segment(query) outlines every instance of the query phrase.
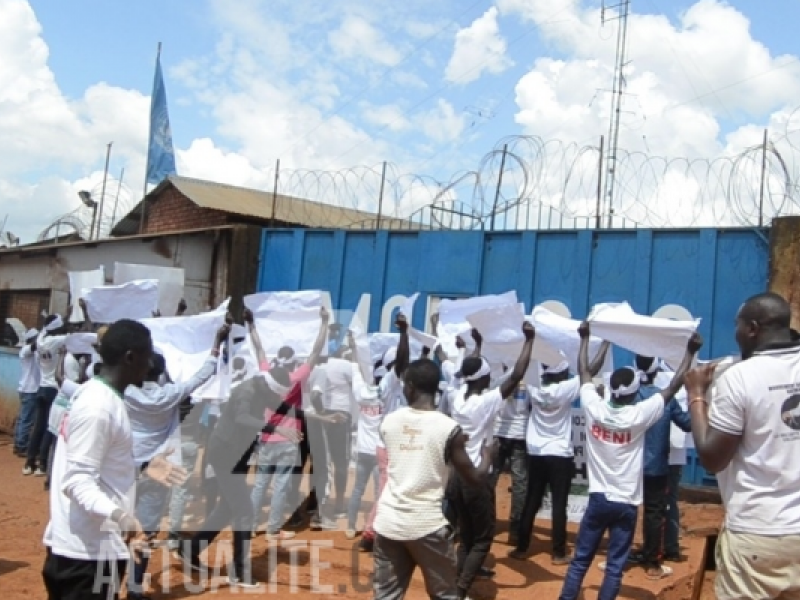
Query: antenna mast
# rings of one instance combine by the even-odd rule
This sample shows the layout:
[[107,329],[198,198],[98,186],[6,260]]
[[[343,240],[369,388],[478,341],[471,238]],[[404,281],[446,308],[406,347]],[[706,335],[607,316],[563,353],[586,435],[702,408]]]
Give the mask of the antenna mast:
[[[627,38],[628,20],[631,0],[624,0],[619,4],[607,8],[604,3],[600,13],[603,26],[607,21],[619,20],[614,78],[612,93],[612,100],[608,138],[609,142],[606,163],[605,202],[608,214],[607,228],[611,228],[613,224],[615,184],[620,124],[620,118],[626,85],[624,70],[627,65],[626,55],[627,51]],[[606,18],[606,10],[617,10],[617,17]]]

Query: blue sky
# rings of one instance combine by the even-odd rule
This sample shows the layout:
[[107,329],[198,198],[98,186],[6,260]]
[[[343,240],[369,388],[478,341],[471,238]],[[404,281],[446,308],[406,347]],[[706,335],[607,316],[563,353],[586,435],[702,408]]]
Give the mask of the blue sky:
[[[430,182],[447,183],[457,173],[479,169],[483,157],[507,136],[530,135],[579,147],[596,143],[607,130],[615,22],[601,29],[595,0],[444,0],[434,3],[410,0],[399,6],[356,0],[337,3],[240,0],[105,2],[42,0],[0,0],[0,22],[14,28],[14,42],[0,43],[0,60],[19,84],[19,93],[3,100],[15,123],[0,133],[21,139],[9,167],[0,169],[0,219],[9,212],[9,228],[29,240],[54,219],[76,207],[76,190],[97,187],[107,142],[114,141],[111,173],[125,169],[130,203],[140,196],[156,44],[160,41],[173,133],[181,174],[266,189],[276,158],[286,171],[286,191],[370,209],[376,186],[372,173],[361,171],[334,190],[320,188],[318,175],[301,175],[301,170],[342,172],[351,167],[391,162],[393,212],[402,216],[428,203],[440,189]],[[624,150],[668,157],[714,158],[733,155],[757,143],[762,127],[783,128],[800,96],[800,69],[790,28],[800,20],[800,3],[781,2],[780,11],[756,1],[633,0],[628,91],[620,138]],[[529,194],[571,217],[589,214],[590,167],[561,146],[544,160],[531,143],[514,140],[511,150],[550,169],[525,171],[509,175],[502,197]],[[631,196],[626,212],[638,223],[665,226],[672,215],[658,212],[664,198],[689,194],[682,225],[714,220],[721,201],[705,172],[698,190],[683,169],[640,182],[633,166],[623,191]],[[492,160],[483,170],[477,195],[474,180],[463,182],[442,198],[484,210],[498,166]],[[29,215],[23,209],[31,198],[48,206],[41,214]],[[573,188],[563,185],[565,171],[587,175]],[[433,177],[414,188],[408,173]],[[26,50],[32,42],[48,50],[46,55]]]

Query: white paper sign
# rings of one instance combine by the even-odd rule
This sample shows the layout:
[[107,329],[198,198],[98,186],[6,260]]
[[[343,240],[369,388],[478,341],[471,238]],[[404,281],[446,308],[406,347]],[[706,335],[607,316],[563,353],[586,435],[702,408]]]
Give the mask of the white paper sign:
[[105,286],[82,290],[81,294],[86,302],[89,318],[96,323],[112,323],[121,319],[131,319],[136,320],[150,318],[158,306],[158,282],[154,280],[139,280],[116,286]]
[[499,306],[518,305],[516,290],[500,295],[489,295],[453,300],[443,299],[439,306],[439,325],[438,330],[439,340],[445,353],[451,358],[457,356],[458,352],[455,341],[457,336],[461,336],[468,347],[473,347],[474,343],[468,334],[471,329],[467,317],[483,309]]
[[72,305],[72,313],[69,317],[69,322],[83,322],[83,315],[78,300],[80,299],[84,289],[91,289],[97,287],[101,287],[105,285],[105,273],[104,268],[101,264],[96,270],[88,271],[72,271],[68,272],[68,276],[70,289],[70,294]]
[[186,381],[199,370],[211,351],[217,332],[224,322],[225,312],[217,312],[183,317],[169,317],[141,319],[142,323],[149,328],[156,348],[164,356],[170,378],[177,382]]
[[592,334],[609,341],[620,347],[640,355],[661,358],[673,369],[678,367],[686,353],[688,341],[699,325],[700,319],[692,321],[679,321],[636,314],[626,302],[620,304],[601,304],[594,307],[587,320],[591,323]]
[[149,279],[158,281],[158,289],[159,295],[158,308],[163,316],[172,316],[176,313],[180,300],[184,298],[185,290],[185,271],[181,268],[122,263],[116,262],[114,273],[114,284],[118,285],[130,282]]
[[365,327],[361,322],[358,315],[354,315],[350,325],[350,329],[356,346],[356,350],[359,368],[365,382],[370,385],[374,385],[374,371],[373,367],[374,363],[370,347],[370,340]]
[[[369,335],[370,352],[373,363],[381,360],[388,349],[397,347],[400,337],[400,333],[374,333]],[[436,342],[436,339],[425,334],[420,334],[428,339],[420,338],[415,338],[409,335],[410,360],[415,360],[421,356],[423,347],[427,345],[433,351],[433,346],[428,345],[431,341]]]
[[94,355],[95,353],[93,346],[97,341],[97,337],[96,333],[84,332],[71,334],[66,337],[65,344],[67,352],[74,355],[83,354]]
[[244,296],[244,305],[251,310],[256,317],[275,312],[291,312],[297,310],[317,309],[317,315],[322,305],[322,296],[320,291],[310,291],[282,292],[265,292]]
[[[268,357],[274,357],[282,347],[287,346],[293,349],[297,357],[306,357],[310,355],[318,335],[321,324],[320,307],[283,311],[262,312],[255,319],[255,325],[261,341],[264,351]],[[248,342],[255,357],[250,336],[248,334]]]

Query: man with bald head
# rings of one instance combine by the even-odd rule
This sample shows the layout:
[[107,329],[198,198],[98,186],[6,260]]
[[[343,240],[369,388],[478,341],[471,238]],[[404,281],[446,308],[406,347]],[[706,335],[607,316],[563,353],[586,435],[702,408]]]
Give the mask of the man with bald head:
[[743,598],[780,599],[800,598],[800,474],[796,458],[800,449],[800,424],[783,417],[800,407],[800,343],[791,330],[791,310],[789,304],[778,294],[764,293],[748,299],[737,314],[735,336],[744,360],[728,369],[717,380],[710,399],[706,396],[714,381],[715,364],[704,365],[690,372],[686,379],[696,450],[705,469],[717,475],[726,513],[725,525],[719,536],[716,554],[717,569],[716,596],[719,600],[731,600]]

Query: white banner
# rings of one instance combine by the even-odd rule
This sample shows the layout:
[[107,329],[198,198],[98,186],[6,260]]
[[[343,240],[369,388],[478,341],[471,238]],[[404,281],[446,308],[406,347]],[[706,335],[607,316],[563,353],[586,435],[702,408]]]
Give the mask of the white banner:
[[[574,319],[563,317],[541,306],[536,306],[532,312],[532,321],[536,329],[536,340],[547,344],[552,348],[560,350],[566,358],[573,372],[577,372],[577,362],[580,345],[580,337],[578,331],[581,322]],[[593,360],[602,345],[603,340],[595,334],[590,339],[589,360]],[[609,350],[601,372],[608,373],[613,372],[613,356]],[[542,359],[543,363],[549,366],[557,365],[560,359],[555,363]]]
[[117,262],[115,266],[113,284],[117,285],[142,280],[158,280],[158,308],[163,316],[168,317],[175,315],[180,301],[184,298],[185,290],[185,271],[181,268],[136,264],[121,263]]
[[70,322],[83,322],[83,315],[78,301],[81,297],[84,289],[91,289],[97,287],[101,287],[105,285],[105,273],[104,268],[101,264],[96,270],[88,271],[72,271],[68,272],[68,276],[70,289],[70,300],[72,304],[72,314],[68,316]]
[[244,305],[251,310],[256,317],[275,312],[291,312],[297,310],[317,309],[317,315],[322,305],[322,296],[320,291],[316,290],[309,291],[283,292],[265,292],[244,296]]
[[475,347],[469,332],[472,328],[469,323],[468,316],[486,308],[510,305],[518,305],[518,301],[516,291],[511,291],[501,295],[488,295],[455,300],[443,299],[439,306],[439,325],[438,330],[439,340],[445,353],[450,357],[455,357],[458,353],[455,343],[456,337],[460,335],[468,347]]
[[96,323],[112,323],[121,319],[131,319],[136,320],[150,318],[158,306],[158,282],[154,280],[139,280],[116,286],[105,286],[82,290],[81,295],[86,302],[89,318]]
[[95,333],[84,332],[71,334],[66,337],[65,344],[67,352],[74,355],[83,354],[93,355],[95,351],[93,346],[97,341],[97,336]]
[[680,321],[636,314],[627,302],[618,304],[601,304],[594,307],[587,319],[591,324],[592,334],[636,354],[645,356],[662,358],[671,368],[676,369],[682,361],[686,353],[688,341],[699,325],[700,319],[692,321]]
[[169,317],[141,319],[142,323],[149,328],[156,348],[164,356],[169,374],[172,380],[178,382],[186,381],[196,373],[208,357],[213,345],[217,332],[224,322],[225,312],[213,312],[184,317]]
[[[281,311],[262,312],[255,319],[255,325],[265,353],[270,359],[275,357],[283,346],[291,347],[297,357],[308,357],[312,350],[321,326],[320,307],[297,309],[285,312]],[[251,339],[248,334],[248,342],[255,357]]]

